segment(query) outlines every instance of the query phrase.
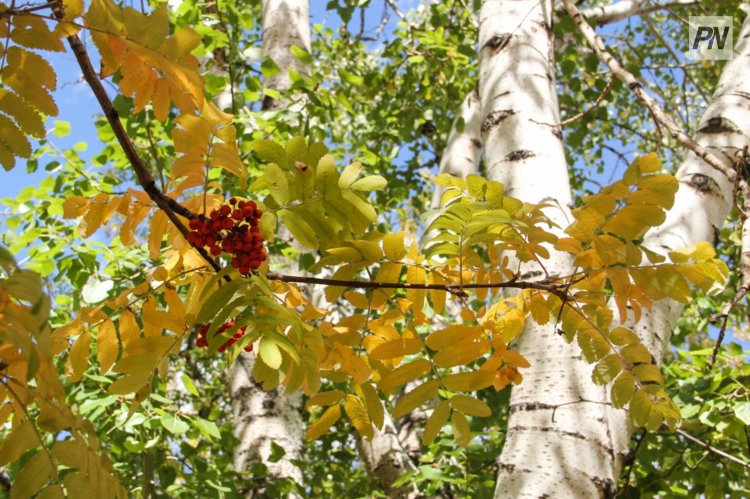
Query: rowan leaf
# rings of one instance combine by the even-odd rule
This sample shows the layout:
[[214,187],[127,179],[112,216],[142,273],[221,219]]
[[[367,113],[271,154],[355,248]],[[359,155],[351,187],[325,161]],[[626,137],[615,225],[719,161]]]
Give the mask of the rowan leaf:
[[447,422],[451,412],[450,404],[446,400],[442,400],[436,407],[428,419],[425,425],[421,438],[423,445],[428,445],[433,442],[436,437],[443,427]]
[[466,395],[459,394],[450,398],[449,403],[453,409],[460,412],[471,416],[486,417],[490,416],[492,412],[489,406],[484,402],[476,398]]
[[373,427],[368,415],[368,412],[360,399],[354,395],[348,394],[344,403],[344,408],[348,417],[359,434],[368,441],[372,439],[373,435]]
[[385,392],[393,391],[397,387],[415,379],[427,373],[431,370],[431,363],[425,359],[419,359],[401,366],[389,372],[383,376],[378,384],[379,388]]
[[451,421],[454,437],[458,445],[465,446],[469,444],[471,440],[471,430],[467,418],[460,412],[454,410],[451,416]]
[[337,404],[330,407],[324,412],[322,416],[309,427],[306,433],[306,440],[310,442],[315,440],[324,434],[332,426],[337,422],[341,415],[340,405]]
[[384,411],[383,404],[374,387],[369,383],[363,383],[365,384],[357,385],[364,399],[368,414],[370,419],[376,428],[382,429],[384,422]]
[[100,365],[100,371],[103,375],[112,367],[119,353],[119,343],[116,335],[114,323],[110,320],[105,320],[99,327],[97,338],[97,358]]
[[437,396],[440,383],[438,380],[429,380],[417,387],[401,396],[393,411],[393,418],[399,418],[409,413],[429,400]]
[[330,390],[332,391],[319,392],[309,398],[306,404],[306,408],[310,409],[309,408],[313,406],[327,406],[338,403],[346,397],[346,393],[340,390]]

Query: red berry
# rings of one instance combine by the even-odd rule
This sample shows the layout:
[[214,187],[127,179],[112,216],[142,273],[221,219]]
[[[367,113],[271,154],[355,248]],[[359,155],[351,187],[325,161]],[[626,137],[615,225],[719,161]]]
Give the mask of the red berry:
[[246,266],[242,266],[239,268],[239,272],[244,275],[249,274],[250,270],[250,267]]
[[233,258],[231,262],[232,267],[234,268],[238,268],[240,267],[240,263],[238,258]]
[[224,216],[228,216],[231,212],[231,208],[227,205],[223,205],[220,209],[220,214]]
[[243,218],[243,214],[242,210],[238,209],[235,209],[232,214],[232,217],[233,219],[238,221],[242,219]]
[[217,256],[221,254],[222,251],[220,247],[216,245],[212,245],[210,251],[213,256]]

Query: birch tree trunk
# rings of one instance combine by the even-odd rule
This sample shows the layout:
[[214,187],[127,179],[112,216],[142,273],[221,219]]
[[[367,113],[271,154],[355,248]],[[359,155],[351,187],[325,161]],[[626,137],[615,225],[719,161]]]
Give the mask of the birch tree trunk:
[[[613,494],[632,431],[624,411],[612,410],[606,390],[591,382],[591,367],[582,362],[578,347],[567,344],[548,327],[528,325],[516,345],[533,366],[524,372],[524,382],[513,389],[506,441],[500,459],[495,497],[607,497]],[[484,0],[480,22],[480,91],[482,130],[489,176],[507,185],[510,195],[529,201],[555,201],[558,208],[547,213],[564,227],[568,223],[570,195],[559,129],[542,124],[559,122],[554,85],[550,13],[551,3],[535,1],[504,2]],[[647,246],[666,251],[703,240],[712,241],[730,208],[732,187],[724,176],[691,153],[677,173],[681,188],[664,224],[647,235]],[[750,79],[747,75],[750,30],[747,20],[738,39],[737,56],[725,69],[710,106],[701,122],[696,139],[704,146],[732,157],[750,142],[744,131],[750,126]],[[659,359],[666,348],[673,325],[683,308],[667,301],[658,303],[636,328],[647,346]],[[570,261],[554,254],[544,265],[549,274],[570,272]]]
[[[286,394],[282,387],[267,392],[251,378],[255,359],[254,354],[243,352],[230,368],[227,376],[231,393],[235,427],[234,434],[239,441],[234,451],[234,466],[236,470],[249,470],[253,464],[262,463],[268,467],[268,478],[289,477],[300,485],[302,481],[302,472],[292,461],[301,459],[303,450],[302,397],[300,393]],[[265,86],[284,94],[290,89],[289,69],[304,75],[310,69],[291,54],[290,47],[295,45],[310,52],[309,7],[308,0],[263,0],[263,54],[274,61],[279,68],[279,72],[265,82]],[[264,110],[274,110],[283,106],[286,102],[266,97],[263,103]],[[268,461],[272,451],[272,443],[284,449],[284,455],[275,463]],[[262,495],[264,491],[253,491]]]

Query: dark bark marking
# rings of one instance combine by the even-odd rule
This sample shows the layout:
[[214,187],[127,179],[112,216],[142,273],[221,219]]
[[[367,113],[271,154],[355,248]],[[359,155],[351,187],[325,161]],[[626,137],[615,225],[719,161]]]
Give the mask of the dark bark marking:
[[518,411],[524,411],[547,410],[552,410],[559,406],[556,405],[546,404],[539,402],[530,402],[526,403],[522,403],[509,406],[509,412],[512,413]]
[[484,50],[485,48],[489,49],[491,54],[495,54],[502,50],[509,42],[512,35],[508,33],[501,34],[495,35],[488,40],[484,45],[481,50]]
[[720,189],[718,184],[715,180],[710,177],[706,175],[700,174],[694,174],[687,180],[687,184],[699,192],[705,194],[718,193]]
[[517,114],[512,110],[499,110],[489,113],[484,120],[481,126],[481,132],[485,133],[489,131],[496,126],[501,122],[510,116]]
[[528,150],[519,150],[513,151],[507,155],[504,159],[508,161],[517,161],[536,156],[533,152]]
[[482,146],[482,142],[481,140],[477,138],[473,138],[472,140],[471,138],[471,142],[476,148],[480,149]]
[[563,137],[563,135],[561,130],[559,127],[552,129],[552,134],[557,138],[562,141]]
[[741,133],[741,130],[731,121],[722,117],[714,117],[709,119],[707,123],[698,130],[699,133],[714,134],[718,134],[730,132],[731,133]]

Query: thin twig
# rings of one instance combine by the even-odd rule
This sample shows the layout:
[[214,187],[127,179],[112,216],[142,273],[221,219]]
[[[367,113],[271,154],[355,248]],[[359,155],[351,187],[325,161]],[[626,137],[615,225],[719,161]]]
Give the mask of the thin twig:
[[571,117],[561,121],[558,126],[564,126],[574,122],[580,119],[590,112],[598,107],[604,98],[608,95],[614,84],[617,78],[613,75],[610,80],[605,87],[602,92],[591,106]]
[[562,288],[567,287],[568,283],[552,284],[548,281],[538,281],[534,282],[509,280],[509,281],[494,283],[434,284],[398,283],[391,283],[364,281],[357,281],[279,274],[270,272],[265,274],[268,279],[291,283],[316,284],[366,289],[410,289],[433,290],[442,290],[460,297],[468,296],[462,289],[493,289],[497,288],[534,289],[550,292],[559,296],[563,294]]
[[714,447],[707,443],[681,429],[677,429],[676,432],[683,437],[700,446],[706,449],[710,452],[742,466],[746,468],[750,468],[750,462],[746,462],[739,458]]
[[589,45],[603,63],[607,65],[612,73],[628,87],[635,95],[652,113],[655,119],[665,127],[673,138],[684,145],[713,168],[722,173],[731,181],[735,180],[736,174],[731,164],[701,146],[680,129],[666,114],[661,107],[651,96],[633,74],[626,70],[612,54],[608,52],[602,39],[587,22],[583,15],[572,0],[563,0],[565,8],[576,24]]

